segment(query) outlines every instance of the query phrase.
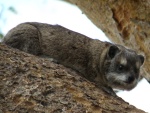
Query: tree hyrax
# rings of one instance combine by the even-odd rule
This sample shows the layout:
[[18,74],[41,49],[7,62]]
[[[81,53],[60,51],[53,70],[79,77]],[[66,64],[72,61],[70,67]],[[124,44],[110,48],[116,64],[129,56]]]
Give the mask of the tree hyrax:
[[137,84],[139,80],[140,67],[141,67],[144,61],[144,57],[142,55],[138,55],[135,51],[128,49],[120,45],[117,45],[106,42],[102,42],[98,40],[88,38],[88,37],[84,36],[57,25],[51,25],[39,23],[23,23],[9,31],[5,37],[3,42],[8,45],[13,47],[35,55],[41,56],[45,56],[50,57],[54,59],[59,63],[65,65],[63,66],[69,67],[79,72],[82,76],[95,83],[100,87],[101,87],[111,94],[114,94],[112,88],[126,90],[130,90],[134,88]]

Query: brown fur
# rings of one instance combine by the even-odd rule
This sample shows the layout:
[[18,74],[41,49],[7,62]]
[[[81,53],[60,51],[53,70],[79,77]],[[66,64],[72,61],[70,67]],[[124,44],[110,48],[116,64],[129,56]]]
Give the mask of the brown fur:
[[[130,78],[131,84],[129,81],[127,77],[132,78],[128,76],[130,76],[130,72],[134,67],[139,72],[140,67],[143,63],[144,61],[144,57],[140,55],[137,55],[136,52],[127,49],[122,46],[118,45],[116,45],[106,42],[102,42],[98,40],[91,39],[85,36],[69,30],[60,26],[56,25],[55,26],[46,24],[38,23],[23,23],[14,28],[8,32],[8,33],[5,37],[3,42],[8,45],[21,50],[35,55],[42,56],[46,56],[55,59],[58,63],[62,64],[67,67],[69,67],[75,70],[81,74],[83,76],[89,80],[96,83],[99,87],[101,87],[107,91],[108,92],[114,94],[111,88],[111,87],[114,88],[125,89],[129,90],[135,87],[138,81],[139,76],[138,72],[136,76],[133,71],[132,74],[135,76],[131,79],[136,79],[134,83]],[[120,62],[117,60],[121,60],[121,57],[125,59],[125,63],[130,67],[129,65],[132,64],[133,68],[128,69],[129,73],[129,74],[125,72],[120,73],[116,71],[118,64],[115,62]],[[131,59],[127,57],[130,55]],[[137,67],[137,64],[139,64],[139,67]],[[119,76],[123,76],[122,78]]]

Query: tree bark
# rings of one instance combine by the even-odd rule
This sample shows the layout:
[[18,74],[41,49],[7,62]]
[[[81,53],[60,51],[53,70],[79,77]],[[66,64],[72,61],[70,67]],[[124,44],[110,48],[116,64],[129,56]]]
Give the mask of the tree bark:
[[146,59],[143,71],[143,75],[149,82],[150,80],[150,53],[149,55],[150,49],[150,4],[149,0],[64,0],[70,2],[76,5],[81,9],[84,14],[86,14],[89,19],[107,35],[109,39],[115,43],[121,44],[140,52],[144,54]]
[[66,68],[61,65],[53,63],[46,59],[37,57],[6,46],[0,43],[0,81],[1,79],[0,86],[0,113],[14,113],[18,112],[22,113],[26,112],[35,113],[42,113],[40,112],[49,113],[53,112],[58,113],[62,112],[73,113],[86,113],[84,112],[93,113],[105,113],[103,112],[110,113],[144,113],[144,111],[138,109],[122,100],[122,99],[118,97],[114,97],[106,93],[102,89],[98,88],[92,83],[86,80],[77,74],[77,73],[70,69]]

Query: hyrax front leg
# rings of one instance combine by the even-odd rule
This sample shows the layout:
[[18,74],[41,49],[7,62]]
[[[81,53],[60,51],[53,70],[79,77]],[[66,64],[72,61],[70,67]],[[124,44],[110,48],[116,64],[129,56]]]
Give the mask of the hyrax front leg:
[[107,86],[102,86],[102,89],[109,94],[115,97],[117,96],[113,89],[111,87]]

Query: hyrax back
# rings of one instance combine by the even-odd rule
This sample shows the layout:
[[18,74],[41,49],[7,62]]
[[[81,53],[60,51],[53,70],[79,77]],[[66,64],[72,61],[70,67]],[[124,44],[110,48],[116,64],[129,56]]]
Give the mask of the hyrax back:
[[69,30],[60,26],[56,25],[55,26],[46,24],[38,23],[23,23],[8,32],[8,33],[5,37],[3,42],[8,45],[13,47],[35,55],[42,56],[46,56],[55,59],[58,63],[62,64],[67,67],[69,67],[79,72],[80,74],[100,87],[104,88],[106,90],[111,93],[111,88],[115,88],[125,90],[129,90],[133,88],[137,85],[139,78],[140,68],[144,62],[144,58],[142,55],[138,55],[135,51],[127,49],[120,45],[116,45],[106,42],[102,42],[98,40],[91,39],[87,37]]

